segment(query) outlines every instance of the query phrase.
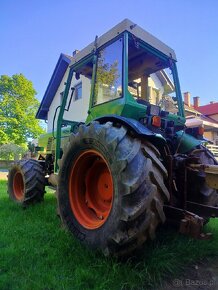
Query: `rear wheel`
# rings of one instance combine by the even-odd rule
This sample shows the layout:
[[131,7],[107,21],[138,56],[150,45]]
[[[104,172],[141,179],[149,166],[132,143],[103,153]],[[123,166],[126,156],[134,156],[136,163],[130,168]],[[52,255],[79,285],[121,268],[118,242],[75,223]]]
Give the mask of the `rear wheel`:
[[27,160],[22,160],[14,164],[11,168],[9,172],[8,179],[8,193],[10,198],[14,201],[20,204],[26,205],[32,203],[43,200],[45,189],[45,179],[42,166],[39,163],[39,162],[33,159]]
[[58,190],[58,201],[60,214],[63,222],[76,237],[90,247],[101,250],[106,254],[118,256],[128,255],[138,248],[149,238],[154,238],[157,225],[165,220],[163,209],[163,202],[169,198],[169,194],[164,184],[164,178],[168,174],[159,159],[159,151],[149,142],[142,143],[140,140],[130,137],[124,127],[116,128],[109,122],[103,125],[95,122],[88,127],[80,126],[78,134],[71,137],[63,152],[60,167]]

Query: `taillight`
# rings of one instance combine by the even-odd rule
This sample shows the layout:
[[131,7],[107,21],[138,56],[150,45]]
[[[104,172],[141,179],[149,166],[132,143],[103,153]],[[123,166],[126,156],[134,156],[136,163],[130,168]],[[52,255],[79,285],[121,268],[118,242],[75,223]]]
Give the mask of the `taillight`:
[[156,127],[161,127],[161,118],[158,116],[153,116],[152,119],[152,125]]

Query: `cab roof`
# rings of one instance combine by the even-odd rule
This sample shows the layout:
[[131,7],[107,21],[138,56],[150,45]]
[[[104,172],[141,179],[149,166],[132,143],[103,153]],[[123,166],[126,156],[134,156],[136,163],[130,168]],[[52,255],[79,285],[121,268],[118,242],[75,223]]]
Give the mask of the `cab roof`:
[[96,42],[94,41],[76,54],[72,59],[70,66],[74,65],[76,63],[85,57],[92,53],[95,48],[96,43],[98,48],[102,46],[108,42],[112,40],[120,34],[121,34],[125,31],[126,31],[132,34],[137,38],[141,40],[156,49],[164,54],[168,57],[170,57],[176,61],[176,56],[174,50],[172,49],[168,46],[145,30],[128,19],[124,19],[124,20],[102,35],[102,36],[98,37]]

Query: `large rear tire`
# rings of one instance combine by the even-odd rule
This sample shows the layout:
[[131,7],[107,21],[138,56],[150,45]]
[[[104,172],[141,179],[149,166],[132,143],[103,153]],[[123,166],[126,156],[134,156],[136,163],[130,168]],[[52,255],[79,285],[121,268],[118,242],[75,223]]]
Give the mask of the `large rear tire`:
[[9,172],[8,179],[8,193],[10,198],[17,203],[21,204],[25,206],[32,203],[42,201],[44,196],[45,190],[45,179],[42,167],[37,160],[31,159],[26,160],[22,160],[15,163],[11,168]]
[[58,202],[61,219],[70,232],[89,247],[102,250],[105,255],[124,256],[129,255],[143,244],[149,238],[154,238],[157,225],[165,220],[163,209],[163,202],[169,199],[169,194],[164,184],[164,180],[167,176],[167,172],[159,159],[159,152],[150,142],[143,143],[138,139],[130,137],[124,127],[116,128],[109,122],[103,125],[94,122],[89,126],[81,125],[76,136],[71,136],[64,149],[63,156],[60,163],[58,190]]

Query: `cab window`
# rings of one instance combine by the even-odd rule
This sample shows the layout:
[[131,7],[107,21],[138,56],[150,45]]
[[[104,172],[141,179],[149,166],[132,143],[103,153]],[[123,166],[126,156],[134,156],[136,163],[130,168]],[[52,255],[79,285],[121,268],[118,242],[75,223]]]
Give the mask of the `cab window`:
[[97,105],[103,103],[122,97],[122,60],[123,42],[122,37],[116,41],[108,46],[100,50],[98,54],[96,77],[94,96],[94,100],[93,105]]

